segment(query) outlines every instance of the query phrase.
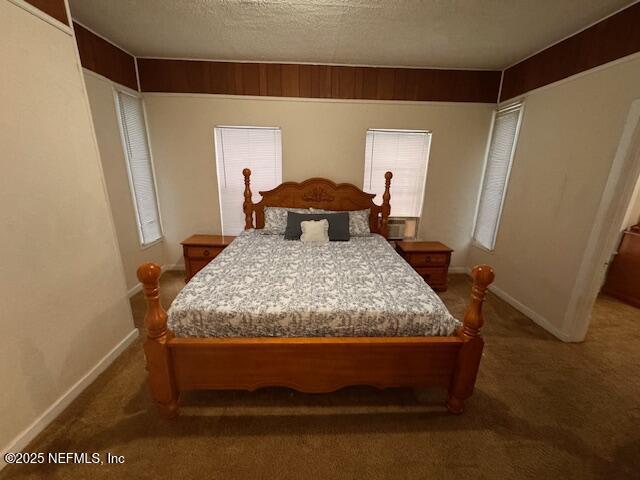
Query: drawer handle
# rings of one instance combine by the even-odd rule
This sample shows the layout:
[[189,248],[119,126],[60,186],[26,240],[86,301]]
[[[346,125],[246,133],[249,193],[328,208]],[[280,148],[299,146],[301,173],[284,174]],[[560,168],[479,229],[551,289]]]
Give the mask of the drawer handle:
[[204,250],[203,255],[208,257],[210,255],[210,251],[208,250]]
[[425,257],[425,262],[428,263],[432,260],[431,259],[430,257]]

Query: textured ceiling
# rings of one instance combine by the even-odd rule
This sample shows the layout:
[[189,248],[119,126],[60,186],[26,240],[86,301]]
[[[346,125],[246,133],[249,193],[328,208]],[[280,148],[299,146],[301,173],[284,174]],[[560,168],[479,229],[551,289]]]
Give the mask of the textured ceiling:
[[294,0],[70,0],[72,17],[138,56],[225,60],[295,62],[459,68],[501,69],[634,2],[627,0]]

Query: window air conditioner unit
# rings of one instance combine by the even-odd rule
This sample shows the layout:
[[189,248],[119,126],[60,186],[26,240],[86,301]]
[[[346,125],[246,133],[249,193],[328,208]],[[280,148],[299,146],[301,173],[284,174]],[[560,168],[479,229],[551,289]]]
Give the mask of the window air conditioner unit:
[[415,239],[417,235],[418,218],[409,218],[389,217],[388,224],[389,233],[388,238],[391,240],[400,240]]

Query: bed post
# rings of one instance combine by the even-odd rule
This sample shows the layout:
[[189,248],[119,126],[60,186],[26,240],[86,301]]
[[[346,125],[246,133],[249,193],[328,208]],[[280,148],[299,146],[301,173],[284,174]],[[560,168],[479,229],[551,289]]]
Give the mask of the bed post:
[[449,389],[449,394],[447,405],[449,412],[457,414],[462,413],[464,409],[464,402],[473,392],[484,344],[480,331],[484,322],[482,311],[482,306],[488,286],[493,282],[495,274],[492,268],[487,265],[478,265],[472,271],[473,283],[470,302],[466,310],[460,334],[465,341],[458,354],[457,362]]
[[253,224],[252,197],[252,193],[250,189],[250,180],[251,170],[248,168],[244,168],[242,172],[244,177],[244,181],[245,187],[244,194],[243,211],[245,215],[245,230],[253,228]]
[[381,223],[380,234],[386,238],[388,237],[388,218],[390,214],[390,183],[393,176],[392,172],[388,171],[384,174],[385,180],[385,188],[383,196],[382,211],[381,209],[382,216]]
[[147,362],[148,382],[152,396],[163,416],[167,418],[175,417],[178,413],[178,391],[176,387],[170,353],[167,344],[174,336],[172,331],[167,328],[167,315],[160,302],[159,287],[159,280],[161,273],[161,267],[152,263],[144,263],[137,269],[137,277],[143,285],[143,290],[147,305],[147,310],[144,321],[147,332],[147,339],[144,344],[144,349]]

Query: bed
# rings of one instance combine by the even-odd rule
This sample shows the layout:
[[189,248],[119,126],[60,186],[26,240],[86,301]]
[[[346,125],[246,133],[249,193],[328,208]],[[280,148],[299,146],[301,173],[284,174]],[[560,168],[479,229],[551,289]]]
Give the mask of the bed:
[[[208,389],[255,389],[268,386],[285,386],[304,392],[325,393],[351,385],[369,385],[381,388],[443,386],[449,390],[447,409],[453,413],[462,413],[465,400],[472,394],[483,348],[480,330],[483,324],[482,305],[487,287],[495,276],[488,265],[473,268],[471,298],[462,323],[452,317],[440,299],[387,242],[392,173],[386,172],[382,205],[373,203],[374,196],[350,184],[337,184],[327,179],[313,178],[301,183],[287,182],[270,191],[261,192],[261,202],[252,203],[249,169],[243,171],[245,183],[244,199],[245,231],[186,285],[173,302],[167,315],[159,303],[160,266],[149,263],[139,266],[138,273],[148,305],[145,321],[147,336],[144,346],[151,394],[163,416],[177,416],[181,391]],[[266,207],[308,208],[329,211],[368,211],[370,235],[324,245],[311,245],[284,239],[279,235],[263,235]]]

